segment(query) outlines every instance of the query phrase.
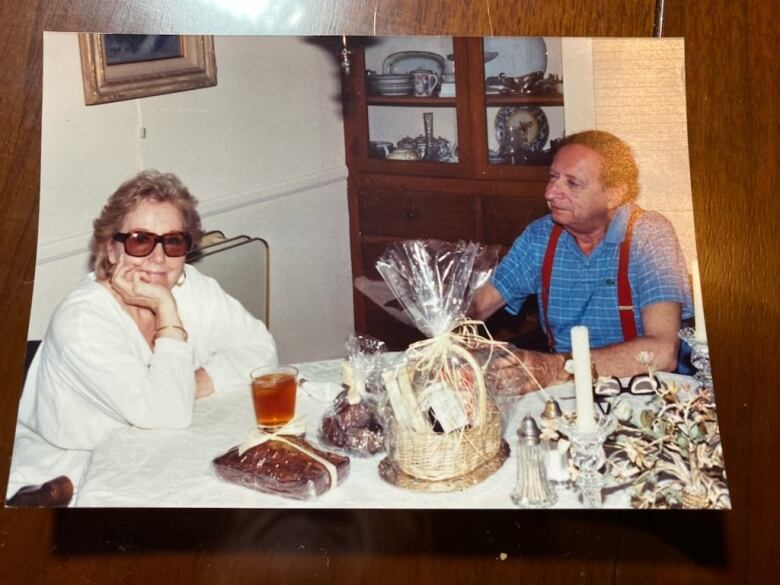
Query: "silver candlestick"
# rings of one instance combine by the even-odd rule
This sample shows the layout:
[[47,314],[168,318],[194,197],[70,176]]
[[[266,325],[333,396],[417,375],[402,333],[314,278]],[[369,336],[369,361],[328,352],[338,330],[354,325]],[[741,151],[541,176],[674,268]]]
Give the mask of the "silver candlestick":
[[712,388],[712,377],[709,354],[709,350],[707,342],[698,340],[696,338],[694,329],[690,327],[679,330],[678,335],[692,350],[691,357],[691,361],[697,371],[694,377],[701,383],[703,388]]
[[605,480],[601,468],[606,464],[606,457],[603,445],[606,439],[614,430],[617,422],[613,416],[600,414],[597,419],[595,428],[583,430],[578,427],[575,421],[571,423],[563,421],[560,427],[562,432],[567,435],[571,443],[570,448],[573,462],[578,471],[577,478],[575,483],[581,493],[583,504],[586,508],[602,508],[602,490]]

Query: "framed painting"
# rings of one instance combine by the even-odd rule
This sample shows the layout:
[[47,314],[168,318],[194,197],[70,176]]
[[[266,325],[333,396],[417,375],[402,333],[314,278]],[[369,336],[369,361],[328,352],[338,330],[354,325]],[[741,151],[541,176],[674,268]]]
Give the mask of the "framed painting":
[[79,37],[79,44],[85,101],[86,106],[214,86],[218,83],[213,37],[202,35],[150,35],[81,33]]

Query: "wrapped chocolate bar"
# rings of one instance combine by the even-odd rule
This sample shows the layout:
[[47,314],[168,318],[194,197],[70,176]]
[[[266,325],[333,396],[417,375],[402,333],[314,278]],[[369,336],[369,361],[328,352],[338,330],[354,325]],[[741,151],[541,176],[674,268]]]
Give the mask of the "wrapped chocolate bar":
[[419,330],[430,338],[410,345],[401,361],[382,373],[387,396],[388,457],[379,468],[384,479],[413,489],[436,490],[457,489],[480,481],[499,468],[508,454],[508,447],[502,440],[501,416],[487,389],[484,373],[485,364],[478,361],[474,354],[488,349],[488,362],[493,349],[502,345],[479,334],[481,323],[466,319],[465,314],[476,289],[488,279],[497,259],[498,247],[487,247],[476,243],[417,240],[390,244],[377,263],[377,269],[406,313]]
[[370,336],[350,336],[347,342],[348,358],[344,363],[342,374],[343,384],[347,388],[337,396],[333,404],[323,417],[319,434],[320,440],[326,445],[336,447],[356,456],[370,456],[384,450],[384,432],[378,411],[382,391],[378,374],[381,369],[382,357],[386,350],[384,343]]
[[223,480],[263,492],[300,500],[313,499],[342,483],[349,473],[349,457],[317,449],[301,437],[281,434],[267,434],[258,429],[253,431],[244,443],[231,449],[213,460],[213,466],[217,475]]

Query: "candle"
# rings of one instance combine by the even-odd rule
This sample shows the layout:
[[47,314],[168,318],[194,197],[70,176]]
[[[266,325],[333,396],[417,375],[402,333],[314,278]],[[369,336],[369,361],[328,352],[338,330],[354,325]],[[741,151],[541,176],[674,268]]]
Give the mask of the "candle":
[[576,326],[571,328],[572,354],[574,365],[576,410],[576,424],[578,429],[582,431],[589,431],[595,429],[593,398],[591,364],[588,329],[584,326]]
[[707,336],[704,315],[700,275],[697,260],[693,260],[691,264],[693,291],[694,316],[695,322],[695,339],[700,342],[707,343]]

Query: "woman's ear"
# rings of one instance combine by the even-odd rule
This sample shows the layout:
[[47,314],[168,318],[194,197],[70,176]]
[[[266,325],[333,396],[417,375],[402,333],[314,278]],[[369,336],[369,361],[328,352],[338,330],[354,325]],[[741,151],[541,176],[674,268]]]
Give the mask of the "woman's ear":
[[117,263],[118,259],[113,241],[110,240],[104,244],[106,248],[107,256],[109,261],[112,265]]

